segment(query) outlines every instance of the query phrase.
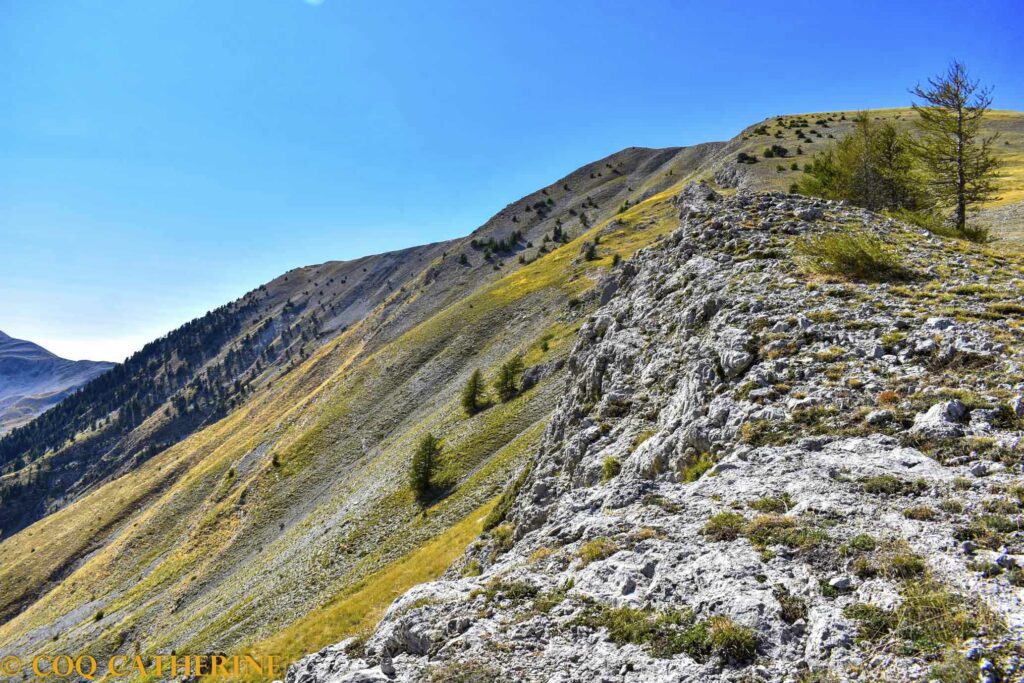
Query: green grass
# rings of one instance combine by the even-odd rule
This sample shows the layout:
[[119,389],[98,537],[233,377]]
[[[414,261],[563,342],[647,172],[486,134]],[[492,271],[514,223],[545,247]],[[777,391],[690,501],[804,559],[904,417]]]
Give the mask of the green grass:
[[608,558],[620,550],[619,545],[611,539],[604,537],[599,537],[584,544],[579,550],[577,554],[581,568],[586,566],[593,562]]
[[748,503],[748,507],[762,513],[787,513],[795,504],[789,494],[785,492],[777,496],[767,496],[756,499]]
[[683,610],[669,610],[661,611],[628,607],[616,608],[593,604],[587,606],[573,623],[595,629],[606,629],[608,639],[618,645],[634,644],[644,646],[654,657],[669,658],[679,654],[685,654],[698,661],[704,661],[714,654],[726,661],[742,664],[750,663],[756,656],[761,637],[755,631],[737,624],[727,617],[718,616],[702,621],[696,621],[691,611]]
[[858,603],[848,606],[843,613],[858,623],[858,638],[864,641],[875,642],[895,638],[906,654],[934,654],[955,646],[978,634],[982,628],[992,629],[998,625],[994,617],[983,607],[949,590],[932,579],[904,583],[901,589],[902,603],[893,610],[886,610],[870,604]]
[[621,471],[621,464],[619,460],[612,456],[607,456],[602,463],[602,475],[601,479],[602,483],[606,483],[618,475]]

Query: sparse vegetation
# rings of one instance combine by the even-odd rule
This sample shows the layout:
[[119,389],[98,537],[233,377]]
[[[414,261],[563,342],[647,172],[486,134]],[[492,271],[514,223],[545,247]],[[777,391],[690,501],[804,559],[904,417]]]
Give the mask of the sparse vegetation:
[[654,657],[666,658],[684,653],[698,661],[704,661],[715,655],[726,661],[742,664],[750,663],[756,656],[761,637],[753,630],[742,626],[723,616],[716,616],[704,621],[696,621],[691,611],[679,610],[659,611],[626,607],[612,608],[595,604],[587,607],[573,623],[595,629],[606,628],[609,640],[618,645],[632,644],[645,646]]
[[870,604],[860,603],[846,607],[844,614],[858,623],[860,639],[870,641],[880,641],[885,638],[894,638],[912,653],[937,653],[950,646],[954,646],[977,634],[982,627],[995,626],[994,618],[980,605],[971,603],[959,595],[951,592],[934,580],[903,582],[901,591],[903,600],[894,610],[886,610]]
[[746,522],[745,518],[740,514],[734,512],[722,511],[712,516],[706,524],[703,530],[704,535],[712,540],[719,541],[731,541],[740,537]]

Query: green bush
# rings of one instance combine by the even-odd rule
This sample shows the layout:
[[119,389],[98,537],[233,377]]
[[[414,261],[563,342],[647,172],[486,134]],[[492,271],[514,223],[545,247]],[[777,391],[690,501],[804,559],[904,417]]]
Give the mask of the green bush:
[[900,132],[889,122],[877,124],[861,113],[855,120],[853,131],[841,139],[834,148],[815,156],[800,183],[800,193],[832,199],[844,199],[859,206],[874,210],[888,209],[916,209],[921,207],[924,201],[921,182],[915,174],[910,137]]
[[588,605],[573,623],[595,629],[602,628],[607,630],[609,640],[618,645],[632,644],[646,646],[654,657],[665,658],[684,653],[701,663],[714,653],[724,660],[745,664],[755,659],[760,638],[756,631],[739,625],[726,617],[720,616],[697,622],[691,611],[675,610],[659,611],[626,607],[612,608],[601,605]]
[[712,454],[704,452],[695,458],[687,458],[680,462],[680,477],[684,483],[691,483],[697,480],[715,464],[716,459]]
[[759,498],[749,503],[748,506],[753,509],[763,513],[787,513],[795,504],[791,497],[788,493],[785,492],[778,496],[770,496]]
[[815,273],[838,276],[861,280],[884,280],[905,277],[906,273],[897,255],[876,238],[866,234],[850,230],[845,232],[805,238],[796,242],[795,251],[803,260],[807,268]]

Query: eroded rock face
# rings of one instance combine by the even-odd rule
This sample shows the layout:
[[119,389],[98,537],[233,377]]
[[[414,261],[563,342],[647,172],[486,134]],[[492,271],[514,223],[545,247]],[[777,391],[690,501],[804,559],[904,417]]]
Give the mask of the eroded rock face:
[[[927,680],[936,652],[865,643],[860,617],[868,607],[896,614],[918,585],[947,590],[971,610],[990,611],[1006,631],[975,625],[950,645],[1003,653],[1001,675],[1016,675],[1008,653],[1024,631],[1024,594],[1013,574],[1021,544],[1012,486],[1019,484],[1019,386],[1020,353],[999,340],[999,323],[935,318],[932,305],[915,303],[899,285],[811,282],[797,270],[791,251],[792,236],[859,223],[899,246],[910,268],[922,274],[941,259],[953,274],[941,286],[978,284],[977,268],[967,258],[897,224],[839,204],[781,195],[718,196],[707,185],[691,185],[678,196],[681,225],[674,234],[609,274],[602,306],[582,329],[569,362],[571,380],[505,524],[516,540],[510,549],[484,539],[443,580],[416,588],[395,602],[360,652],[336,646],[305,659],[289,671],[289,682],[388,680],[544,681],[798,681],[811,672],[826,672],[836,680]],[[998,532],[983,526],[994,508],[1008,521]],[[990,558],[1001,574],[976,570]],[[483,568],[479,576],[460,576],[468,566]],[[608,478],[610,460],[619,462],[618,475]]]

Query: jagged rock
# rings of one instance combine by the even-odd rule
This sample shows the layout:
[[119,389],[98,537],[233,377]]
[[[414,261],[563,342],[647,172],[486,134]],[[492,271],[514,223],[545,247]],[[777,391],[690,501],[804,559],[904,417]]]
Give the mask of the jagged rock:
[[890,410],[883,409],[870,412],[865,418],[865,420],[868,424],[875,425],[879,425],[891,422],[894,418],[894,413]]
[[915,418],[910,432],[932,438],[954,438],[964,435],[964,429],[960,421],[966,416],[967,410],[963,403],[958,400],[953,400],[935,404],[924,413],[918,414]]
[[1010,407],[1014,414],[1018,417],[1024,417],[1024,396],[1018,395],[1011,400]]

